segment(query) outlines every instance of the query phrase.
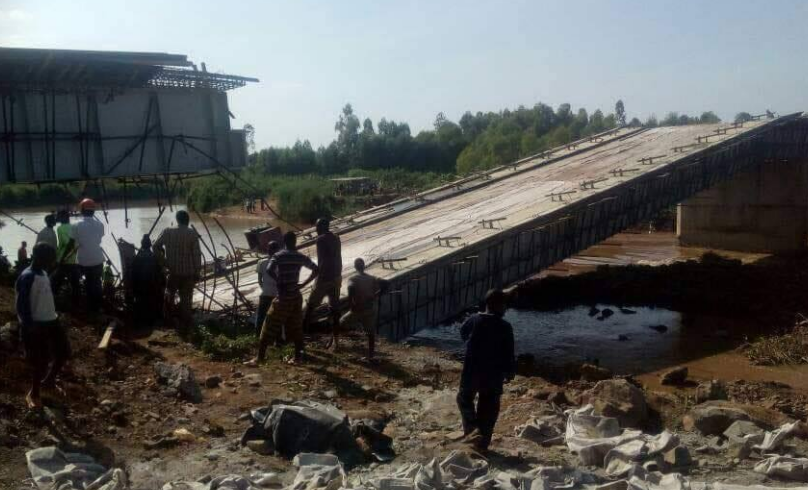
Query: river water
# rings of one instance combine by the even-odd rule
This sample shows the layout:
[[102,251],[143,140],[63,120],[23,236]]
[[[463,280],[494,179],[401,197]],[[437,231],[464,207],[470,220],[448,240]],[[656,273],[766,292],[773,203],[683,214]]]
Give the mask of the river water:
[[[517,354],[532,354],[539,363],[554,366],[595,362],[618,373],[633,373],[646,372],[672,365],[732,346],[734,340],[713,338],[705,342],[705,332],[715,332],[715,319],[686,318],[678,312],[657,308],[630,308],[630,312],[611,305],[597,305],[598,309],[609,308],[615,312],[609,317],[590,316],[590,306],[580,306],[557,312],[510,309],[505,318],[514,326]],[[582,273],[604,264],[619,265],[638,263],[654,264],[698,256],[703,250],[679,247],[673,234],[669,233],[650,234],[620,234],[552,267],[541,274],[568,275]],[[115,264],[120,265],[113,235],[139,246],[141,237],[151,229],[158,216],[157,207],[150,203],[142,203],[128,208],[129,224],[125,224],[123,208],[113,208],[108,211],[108,224],[100,212],[97,217],[108,227],[103,244]],[[460,323],[423,330],[411,338],[411,342],[432,345],[460,354],[464,347],[459,335]],[[6,218],[0,218],[6,225],[0,232],[0,244],[13,262],[21,241],[26,240],[31,245],[36,237],[32,232]],[[259,220],[221,217],[220,221],[236,247],[246,248],[245,230],[263,222]],[[30,208],[8,212],[36,230],[44,226],[44,217],[50,210],[46,208]],[[224,231],[211,219],[206,219],[218,255],[224,255],[223,246],[227,241]],[[154,228],[153,239],[165,228],[174,225],[174,211],[183,207],[177,207],[172,211],[167,209]],[[209,244],[208,236],[196,216],[192,214],[192,221]],[[752,254],[735,254],[736,258],[755,261],[759,256]],[[654,330],[651,326],[665,326],[665,332]]]
[[[114,239],[124,239],[139,248],[142,236],[151,230],[159,214],[158,208],[152,203],[140,203],[128,208],[129,224],[125,223],[125,212],[123,208],[110,208],[106,220],[100,211],[95,214],[101,222],[105,224],[106,232],[102,245],[116,266],[121,264]],[[16,224],[5,216],[0,218],[6,226],[0,229],[0,244],[12,262],[16,259],[16,252],[23,240],[28,241],[29,253],[35,239],[35,234],[26,228]],[[244,235],[244,230],[263,223],[259,220],[224,217],[218,219],[236,247],[246,248],[247,244]],[[44,226],[44,217],[53,210],[43,207],[35,208],[20,210],[3,210],[20,220],[32,228],[38,230]],[[206,218],[213,244],[216,248],[217,255],[222,256],[226,255],[221,244],[228,244],[225,234],[212,219]],[[174,210],[166,209],[159,221],[154,228],[152,239],[156,239],[164,228],[175,225],[174,213],[179,209],[184,209],[184,206],[175,206]],[[192,214],[192,222],[205,239],[209,247],[213,248],[207,234],[195,214]],[[211,256],[203,249],[207,257]],[[81,218],[71,218],[74,221]]]

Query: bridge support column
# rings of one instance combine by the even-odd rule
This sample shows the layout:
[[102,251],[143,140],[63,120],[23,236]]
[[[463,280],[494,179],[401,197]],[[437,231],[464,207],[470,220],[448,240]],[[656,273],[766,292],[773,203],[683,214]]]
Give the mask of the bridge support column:
[[739,174],[728,181],[706,190],[677,205],[677,234],[682,245],[751,252],[774,252],[791,251],[804,248],[808,245],[808,161],[775,161],[762,164],[753,169]]

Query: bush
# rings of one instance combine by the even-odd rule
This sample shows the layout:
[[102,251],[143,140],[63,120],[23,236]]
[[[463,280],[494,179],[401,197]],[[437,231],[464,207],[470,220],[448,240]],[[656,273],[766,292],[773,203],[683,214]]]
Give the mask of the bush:
[[321,178],[307,178],[282,181],[271,188],[271,193],[278,206],[278,211],[285,219],[300,222],[313,222],[318,218],[324,216],[331,216],[334,210],[333,191],[333,184],[328,180]]

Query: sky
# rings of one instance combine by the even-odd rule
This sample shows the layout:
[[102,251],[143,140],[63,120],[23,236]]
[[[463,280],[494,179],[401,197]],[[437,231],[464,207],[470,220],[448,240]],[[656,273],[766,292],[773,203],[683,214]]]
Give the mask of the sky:
[[494,111],[542,102],[554,106],[565,102],[594,111],[612,112],[617,99],[623,99],[629,117],[663,116],[670,111],[697,115],[710,109],[728,121],[738,112],[760,113],[768,109],[783,114],[808,109],[808,2],[801,0],[531,0],[321,0],[170,0],[0,0],[0,46],[74,49],[152,51],[186,54],[196,63],[206,62],[207,70],[256,77],[261,81],[229,93],[233,127],[253,124],[257,147],[284,146],[307,138],[314,146],[327,145],[334,137],[334,124],[344,104],[351,103],[360,119],[390,119],[409,123],[414,133],[431,127],[438,111],[456,122],[465,111]]

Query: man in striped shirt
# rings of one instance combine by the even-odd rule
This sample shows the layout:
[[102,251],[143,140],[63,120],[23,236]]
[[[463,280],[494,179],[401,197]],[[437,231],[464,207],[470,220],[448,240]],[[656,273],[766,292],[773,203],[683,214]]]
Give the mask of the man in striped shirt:
[[[294,342],[295,350],[295,362],[301,362],[304,348],[302,326],[303,322],[302,299],[301,289],[317,277],[318,273],[318,267],[310,258],[296,251],[296,235],[292,232],[287,232],[284,236],[284,249],[272,256],[267,267],[268,275],[277,282],[278,296],[273,300],[261,330],[257,357],[246,364],[251,365],[256,365],[263,360],[270,342],[274,338],[277,342],[279,335],[280,327],[284,325],[288,338]],[[305,281],[300,283],[300,270],[304,267],[310,269],[311,273]]]
[[192,320],[191,306],[194,286],[199,278],[202,267],[202,258],[198,236],[195,230],[189,227],[190,217],[187,211],[179,210],[176,214],[177,227],[166,229],[153,245],[154,250],[165,249],[165,263],[168,270],[166,305],[166,319],[173,309],[175,295],[179,294],[179,317],[183,327],[189,327]]

